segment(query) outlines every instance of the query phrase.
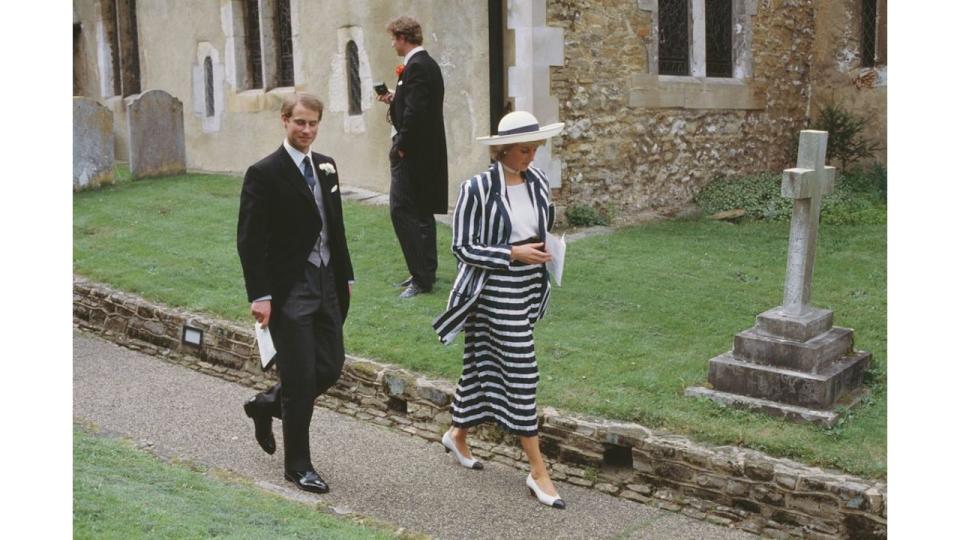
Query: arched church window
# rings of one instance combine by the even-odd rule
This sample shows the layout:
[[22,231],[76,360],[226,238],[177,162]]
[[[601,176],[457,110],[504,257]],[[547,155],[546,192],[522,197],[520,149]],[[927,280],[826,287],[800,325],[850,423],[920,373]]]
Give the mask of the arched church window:
[[347,43],[346,50],[346,64],[348,88],[349,106],[349,115],[355,115],[362,114],[361,105],[361,87],[359,71],[359,54],[357,45],[352,39]]
[[205,102],[206,110],[206,116],[211,117],[215,115],[214,92],[213,69],[211,56],[206,56],[204,60]]

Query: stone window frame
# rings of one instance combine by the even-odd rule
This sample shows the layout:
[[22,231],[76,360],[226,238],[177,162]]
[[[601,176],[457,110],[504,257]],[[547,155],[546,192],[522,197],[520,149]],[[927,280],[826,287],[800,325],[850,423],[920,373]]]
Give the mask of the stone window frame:
[[224,0],[221,11],[221,26],[225,38],[224,71],[227,88],[231,95],[226,101],[229,112],[258,112],[266,110],[279,110],[284,97],[295,92],[304,85],[300,28],[300,0],[289,0],[290,24],[289,32],[293,55],[294,86],[278,86],[279,76],[279,52],[278,47],[279,29],[275,22],[278,0],[258,0],[260,50],[263,88],[251,88],[252,78],[248,72],[248,63],[243,0]]
[[[193,115],[201,122],[201,128],[204,133],[220,132],[222,124],[222,118],[225,111],[225,66],[221,61],[220,52],[209,42],[200,42],[197,47],[195,59],[196,63],[192,65]],[[209,60],[212,71],[212,101],[213,114],[208,116],[208,111],[205,64]]]
[[690,55],[690,75],[659,75],[658,70],[659,62],[657,52],[659,30],[658,26],[659,0],[637,0],[638,8],[649,13],[651,18],[651,38],[648,43],[647,73],[634,73],[629,78],[628,106],[650,108],[746,110],[757,110],[765,108],[761,94],[752,82],[752,54],[753,20],[757,13],[757,0],[732,0],[733,22],[733,77],[706,77],[706,17],[705,0],[689,0],[691,46]]
[[[366,132],[365,113],[374,106],[375,96],[373,89],[374,82],[370,65],[369,56],[366,48],[363,28],[359,26],[349,25],[337,28],[337,45],[336,52],[330,60],[325,113],[341,113],[343,117],[342,129],[345,134],[361,134]],[[359,114],[350,114],[350,97],[347,48],[351,41],[357,46],[359,86]]]
[[355,41],[351,39],[346,43],[345,59],[346,63],[345,67],[347,78],[348,102],[348,113],[352,116],[362,114],[361,99],[361,86],[359,70],[359,51],[358,46]]

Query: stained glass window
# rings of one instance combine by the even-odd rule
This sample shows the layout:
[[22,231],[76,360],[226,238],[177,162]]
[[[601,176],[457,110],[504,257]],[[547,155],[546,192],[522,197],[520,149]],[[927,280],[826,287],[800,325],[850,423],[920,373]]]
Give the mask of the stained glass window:
[[206,56],[204,60],[205,97],[206,111],[206,116],[211,117],[215,115],[214,100],[213,77],[213,71],[212,60],[210,56]]
[[278,86],[294,86],[294,75],[290,4],[289,0],[276,0],[277,11],[275,20],[277,27],[277,43],[279,72]]
[[706,22],[705,26],[706,36],[706,76],[711,77],[733,77],[733,57],[732,34],[733,23],[732,14],[732,0],[705,0]]
[[358,48],[355,42],[351,40],[347,43],[346,50],[346,64],[348,85],[349,105],[349,115],[358,115],[362,113],[361,106],[361,86],[359,72],[359,59]]
[[659,12],[658,18],[659,30],[658,43],[659,73],[663,75],[689,75],[690,71],[689,64],[689,29],[687,0],[660,0],[658,8]]

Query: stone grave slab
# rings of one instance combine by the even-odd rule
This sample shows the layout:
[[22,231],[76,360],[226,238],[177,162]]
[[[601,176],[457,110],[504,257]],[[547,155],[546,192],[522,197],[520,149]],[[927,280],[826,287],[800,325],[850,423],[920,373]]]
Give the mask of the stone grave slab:
[[113,115],[111,111],[93,99],[82,97],[73,97],[73,190],[97,187],[104,184],[113,183],[115,159],[114,150]]
[[132,178],[180,174],[186,171],[186,165],[183,108],[182,102],[163,90],[151,90],[142,94],[130,103],[127,110],[127,120],[129,147],[129,160]]

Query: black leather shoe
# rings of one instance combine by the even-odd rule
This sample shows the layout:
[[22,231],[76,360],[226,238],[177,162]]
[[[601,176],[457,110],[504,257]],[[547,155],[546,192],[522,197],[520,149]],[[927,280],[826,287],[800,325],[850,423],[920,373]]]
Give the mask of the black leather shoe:
[[404,299],[413,297],[417,295],[430,292],[431,289],[425,289],[420,286],[415,282],[411,282],[409,286],[400,294],[399,298]]
[[258,443],[263,450],[270,455],[274,454],[276,448],[276,444],[272,429],[272,416],[259,410],[256,401],[256,396],[247,401],[244,405],[244,410],[247,416],[253,419],[255,427],[255,437]]
[[317,472],[313,470],[309,470],[302,472],[285,472],[285,478],[297,485],[300,489],[311,492],[318,493],[325,493],[329,492],[329,488],[325,481],[321,478]]
[[411,276],[407,276],[409,277],[400,282],[395,284],[394,285],[395,288],[405,288],[412,284],[413,282],[413,277]]

